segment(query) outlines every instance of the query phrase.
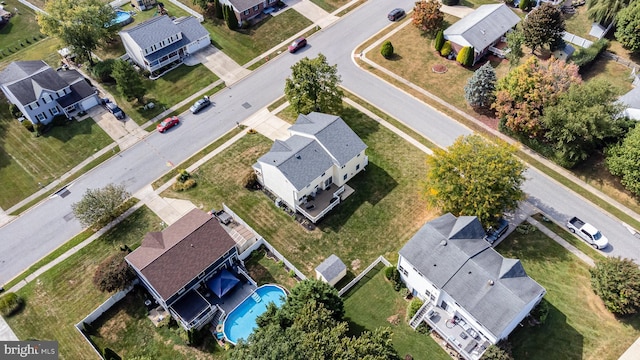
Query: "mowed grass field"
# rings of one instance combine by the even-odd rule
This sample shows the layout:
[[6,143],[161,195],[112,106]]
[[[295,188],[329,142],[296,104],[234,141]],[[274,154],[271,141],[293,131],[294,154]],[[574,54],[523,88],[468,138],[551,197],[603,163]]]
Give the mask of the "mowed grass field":
[[356,191],[321,221],[315,230],[309,232],[283,211],[275,207],[272,200],[260,191],[249,191],[244,188],[244,180],[252,171],[251,165],[271,148],[272,141],[258,134],[247,135],[193,173],[199,184],[190,191],[179,193],[170,190],[163,192],[163,196],[188,199],[205,209],[220,208],[222,203],[226,204],[308,276],[313,275],[313,269],[328,256],[335,252],[353,273],[357,273],[382,254],[391,259],[395,258],[398,250],[435,212],[429,210],[422,194],[421,180],[426,174],[426,155],[374,121],[348,107],[341,115],[344,120],[362,139],[368,146],[369,166],[348,183]]
[[96,355],[91,346],[80,334],[74,326],[112,295],[100,292],[92,282],[93,275],[99,263],[109,256],[119,251],[120,246],[126,245],[135,249],[148,231],[160,231],[160,219],[144,206],[114,228],[63,262],[52,268],[17,292],[26,302],[24,309],[19,314],[5,319],[20,339],[58,340],[60,348],[60,359],[74,360],[79,359],[95,359]]

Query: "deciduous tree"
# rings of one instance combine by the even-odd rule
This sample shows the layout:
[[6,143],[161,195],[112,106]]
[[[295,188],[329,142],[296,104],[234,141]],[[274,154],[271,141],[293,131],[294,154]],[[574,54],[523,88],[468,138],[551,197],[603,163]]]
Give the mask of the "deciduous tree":
[[441,2],[434,0],[422,0],[416,2],[413,11],[412,22],[421,32],[432,35],[436,33],[442,26],[444,19],[444,15],[440,9],[441,7]]
[[544,1],[539,7],[530,12],[523,22],[522,26],[525,44],[531,48],[533,53],[539,47],[547,45],[551,48],[556,44],[561,41],[565,28],[564,19],[560,9]]
[[578,67],[553,58],[548,61],[540,61],[531,56],[526,62],[511,70],[505,77],[500,79],[497,86],[496,100],[492,106],[496,111],[501,124],[517,135],[525,137],[537,137],[544,134],[541,119],[545,105],[554,103],[559,95],[567,91],[572,84],[581,83],[581,78],[578,72]]
[[317,111],[336,114],[341,110],[343,93],[339,87],[341,79],[337,72],[337,65],[329,65],[326,58],[323,54],[319,54],[316,58],[310,59],[306,57],[302,59],[291,67],[292,71],[292,75],[286,79],[284,92],[287,99],[298,113],[307,114],[313,111]]
[[103,188],[93,189],[87,189],[81,200],[79,202],[72,204],[72,210],[74,214],[83,226],[87,227],[97,223],[104,223],[114,219],[120,213],[119,208],[131,195],[126,189],[124,185],[118,185],[111,183]]
[[618,41],[626,48],[634,52],[640,52],[640,1],[631,2],[627,7],[622,9],[617,15],[617,20],[615,36]]
[[496,74],[494,69],[488,60],[484,65],[477,69],[467,82],[464,89],[465,93],[465,98],[469,104],[471,106],[476,109],[484,109],[489,108],[495,99],[496,84],[497,80]]
[[427,161],[429,168],[426,184],[427,198],[431,204],[437,206],[445,212],[451,212],[455,215],[477,216],[483,224],[487,225],[493,222],[506,211],[516,209],[518,201],[524,199],[524,194],[521,188],[524,178],[523,173],[525,169],[525,165],[514,156],[515,147],[502,142],[492,144],[477,134],[465,137],[460,137],[446,150],[438,149]]
[[606,257],[596,262],[596,266],[590,270],[592,287],[594,291],[604,302],[605,307],[614,314],[619,315],[628,315],[637,313],[640,308],[640,269],[636,263],[629,259],[618,257]]
[[344,306],[342,298],[338,295],[338,291],[332,286],[324,282],[312,279],[308,279],[300,282],[291,290],[286,303],[282,308],[282,312],[291,318],[295,317],[302,307],[308,302],[312,300],[323,304],[325,309],[329,311],[336,320],[340,320],[344,315]]
[[602,148],[607,139],[616,139],[625,132],[624,126],[626,122],[620,120],[618,116],[624,108],[617,102],[618,94],[609,83],[601,80],[593,80],[583,84],[575,84],[559,97],[557,103],[544,108],[543,125],[547,130],[545,136],[553,146],[556,162],[565,167],[570,168],[587,159],[594,150]]
[[524,36],[521,30],[514,30],[506,34],[507,43],[508,47],[507,50],[506,57],[509,61],[511,67],[518,65],[520,61],[524,54],[522,48],[523,43],[524,45]]
[[606,166],[612,174],[621,178],[621,182],[626,189],[637,195],[640,195],[640,169],[638,165],[640,162],[640,126],[637,126],[630,131],[620,143],[609,148],[606,153]]
[[606,26],[616,22],[616,16],[620,11],[622,9],[631,3],[631,0],[587,0],[587,15],[589,19]]
[[92,52],[107,39],[115,33],[116,29],[109,25],[116,16],[113,7],[98,0],[57,0],[45,2],[44,12],[37,13],[37,21],[40,26],[42,33],[59,38],[65,45],[72,47],[77,56],[82,60],[87,60],[93,66]]
[[139,103],[143,103],[145,93],[146,95],[147,90],[143,82],[142,75],[137,72],[131,63],[118,59],[113,65],[113,69],[111,75],[116,82],[118,91],[129,100],[136,99]]
[[123,290],[132,282],[135,276],[125,259],[127,252],[119,251],[119,252],[109,257],[99,264],[94,274],[93,281],[94,285],[102,292],[111,292]]

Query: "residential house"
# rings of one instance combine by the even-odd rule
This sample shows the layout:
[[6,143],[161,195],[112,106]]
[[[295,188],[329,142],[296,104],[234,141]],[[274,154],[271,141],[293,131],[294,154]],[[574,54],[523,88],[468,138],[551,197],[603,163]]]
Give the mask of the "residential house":
[[142,11],[151,9],[157,5],[157,1],[155,0],[131,0],[131,5],[137,9],[138,10]]
[[623,115],[631,119],[636,120],[640,120],[640,76],[634,76],[634,83],[636,86],[631,90],[619,98],[619,102],[625,106],[626,108]]
[[333,286],[335,286],[346,274],[347,269],[346,266],[336,254],[332,254],[319,265],[315,269],[316,275],[316,279],[327,283]]
[[158,303],[187,330],[201,328],[223,311],[212,298],[220,299],[240,282],[238,273],[242,274],[242,269],[237,267],[239,260],[235,242],[216,218],[198,209],[194,209],[161,232],[151,232],[146,234],[140,247],[127,255],[125,259],[131,266],[144,286]]
[[257,17],[262,14],[265,9],[275,6],[278,0],[223,0],[220,2],[224,5],[230,5],[232,8],[240,24],[251,20]]
[[289,128],[290,137],[283,141],[277,139],[269,152],[260,158],[253,166],[258,182],[278,198],[277,203],[284,203],[288,208],[301,213],[308,219],[315,223],[354,191],[345,184],[357,174],[365,169],[368,163],[368,158],[365,154],[366,145],[339,116],[313,112],[307,115],[299,115],[294,125]]
[[497,252],[483,239],[485,232],[477,217],[465,216],[456,217],[449,213],[425,224],[407,243],[399,252],[398,269],[403,280],[412,294],[426,301],[411,320],[410,325],[415,328],[424,321],[466,359],[479,359],[488,347],[507,337],[541,300],[546,293],[545,289],[527,275],[520,261],[516,259],[505,258]]
[[501,54],[501,50],[495,48],[494,46],[501,41],[502,37],[519,23],[520,17],[513,12],[508,6],[503,3],[497,4],[483,5],[446,29],[443,34],[445,39],[451,42],[453,52],[457,54],[464,46],[473,47],[474,51],[474,64],[490,51]]
[[9,101],[17,106],[25,118],[35,124],[41,123],[46,124],[52,121],[56,115],[63,115],[70,117],[76,111],[85,111],[99,103],[98,92],[77,70],[58,71],[54,70],[43,61],[20,61],[11,63],[5,70],[0,73],[0,88]]
[[184,17],[173,20],[167,16],[163,15],[152,18],[132,28],[119,32],[128,58],[140,67],[156,75],[151,78],[156,78],[162,74],[163,70],[172,68],[182,63],[183,59],[210,45],[210,35],[195,17]]

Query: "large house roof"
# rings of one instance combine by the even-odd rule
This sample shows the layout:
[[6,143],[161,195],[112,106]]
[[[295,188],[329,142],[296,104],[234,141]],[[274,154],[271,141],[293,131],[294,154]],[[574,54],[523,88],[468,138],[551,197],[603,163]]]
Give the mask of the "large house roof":
[[55,71],[42,61],[27,61],[25,62],[13,62],[0,76],[0,80],[6,80],[5,86],[16,98],[21,104],[26,105],[38,100],[41,96],[43,90],[47,90],[55,92],[63,89],[74,83],[78,83],[72,90],[79,91],[80,99],[84,98],[95,92],[88,84],[80,85],[77,79],[85,79],[77,71],[73,70],[61,72]]
[[619,98],[619,101],[626,106],[630,108],[636,109],[640,109],[640,86],[637,86]]
[[520,21],[520,17],[518,16],[504,4],[491,4],[489,5],[483,5],[446,29],[443,34],[446,39],[462,46],[470,46],[474,47],[475,51],[479,52],[490,46],[497,39],[504,35],[507,31],[515,26]]
[[349,126],[338,116],[315,112],[306,115],[300,114],[297,119],[295,124],[288,129],[292,134],[296,134],[304,136],[314,137],[333,158],[337,161],[336,165],[340,166],[344,165],[368,147]]
[[7,66],[7,67],[4,71],[0,72],[0,83],[5,84],[29,77],[29,76],[50,67],[44,61],[40,60],[36,60],[32,61],[19,61],[13,62]]
[[483,238],[485,233],[477,217],[462,216],[458,218],[448,213],[424,225],[400,251],[400,255],[413,265],[423,276],[448,294],[461,306],[495,335],[500,335],[525,305],[545,293],[545,289],[528,276],[519,260],[505,258],[494,250]]
[[196,277],[235,246],[235,242],[215,218],[198,209],[194,209],[161,232],[151,232],[146,234],[140,247],[125,257],[127,261],[140,272],[163,299],[167,299],[181,289],[190,281]]
[[143,22],[136,26],[126,30],[122,30],[121,33],[125,33],[129,35],[138,46],[143,49],[150,47],[152,45],[157,44],[166,39],[172,36],[180,33],[180,30],[176,24],[166,15],[155,17]]
[[263,3],[263,0],[228,0],[229,3],[240,13],[250,9],[253,7]]

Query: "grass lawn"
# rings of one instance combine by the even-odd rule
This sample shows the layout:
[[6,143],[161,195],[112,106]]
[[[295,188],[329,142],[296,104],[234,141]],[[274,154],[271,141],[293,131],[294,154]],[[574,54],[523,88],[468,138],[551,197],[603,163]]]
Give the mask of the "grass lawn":
[[41,40],[35,44],[26,47],[20,51],[4,57],[0,58],[0,71],[7,67],[12,62],[17,61],[38,60],[42,60],[55,69],[60,65],[61,58],[57,51],[63,47],[62,42],[56,38],[48,37],[42,40]]
[[266,284],[278,284],[285,287],[287,290],[291,290],[297,283],[297,280],[289,275],[284,266],[279,264],[274,258],[270,258],[266,256],[266,248],[260,248],[252,253],[250,257],[245,260],[245,265],[250,276],[257,282],[259,286]]
[[[469,7],[474,9],[482,5],[491,4],[495,4],[499,2],[492,0],[461,0],[458,5]],[[516,13],[517,13],[521,12],[517,9],[514,9],[512,8]]]
[[321,8],[330,13],[331,13],[349,2],[349,0],[311,0],[312,2]]
[[[379,327],[390,327],[393,333],[392,338],[393,345],[401,359],[408,354],[412,355],[414,359],[450,359],[449,355],[427,334],[422,334],[413,330],[405,320],[407,307],[409,302],[392,289],[391,284],[385,279],[381,264],[369,273],[351,290],[347,294],[344,300],[345,308],[345,318],[349,323],[351,335],[358,335],[364,331],[372,331]],[[399,325],[393,325],[386,319],[396,314],[399,318]]]
[[258,24],[248,29],[235,31],[230,30],[222,20],[216,19],[207,19],[202,24],[209,32],[214,46],[221,50],[239,64],[243,65],[275,46],[291,37],[298,32],[311,25],[311,21],[290,7],[289,9],[274,17],[269,17]]
[[0,207],[6,209],[19,202],[39,189],[39,182],[43,187],[56,179],[88,157],[106,146],[112,142],[111,138],[90,118],[80,122],[72,122],[66,126],[53,128],[43,136],[36,137],[8,114],[8,106],[0,106],[0,181],[3,185],[0,195]]
[[565,30],[569,33],[576,35],[589,40],[594,41],[598,39],[589,35],[593,21],[589,20],[586,14],[587,10],[587,6],[585,5],[573,9],[576,10],[574,14],[564,14],[565,24]]
[[63,262],[57,265],[17,292],[26,301],[26,305],[18,315],[5,319],[20,339],[32,338],[45,340],[49,339],[59,341],[61,359],[92,359],[97,357],[92,348],[73,326],[108,298],[110,294],[99,292],[91,281],[97,265],[105,258],[118,251],[120,246],[126,244],[132,248],[137,247],[146,232],[160,230],[160,219],[144,206],[111,230]]
[[519,359],[575,359],[592,360],[617,359],[640,335],[640,315],[620,321],[606,310],[601,300],[593,292],[590,285],[590,278],[587,265],[540,232],[536,231],[525,236],[514,232],[495,249],[505,256],[520,259],[529,276],[541,284],[548,292],[545,298],[551,305],[547,321],[539,328],[517,328],[509,338],[514,347],[514,358]]
[[[6,5],[3,5],[5,10],[13,14],[9,22],[0,28],[0,37],[2,40],[0,47],[0,56],[3,57],[11,53],[22,50],[33,45],[35,36],[36,41],[41,40],[40,28],[37,22],[34,11],[16,0],[5,0]],[[17,13],[13,10],[16,8],[19,9]],[[19,44],[22,43],[24,47]]]
[[146,101],[155,103],[155,108],[145,110],[143,106],[138,105],[137,101],[129,102],[123,97],[119,93],[115,85],[102,84],[115,98],[116,101],[126,114],[130,116],[137,124],[141,125],[162,112],[164,108],[168,108],[176,104],[190,96],[195,92],[220,79],[203,65],[199,64],[193,67],[182,65],[156,80],[145,79],[144,83],[147,90]]
[[569,232],[567,227],[558,225],[556,223],[549,221],[545,221],[542,214],[536,214],[531,216],[538,221],[544,226],[548,228],[556,234],[577,248],[591,258],[596,260],[606,255],[602,252],[595,249],[584,241],[573,234]]
[[162,196],[188,199],[205,208],[219,208],[225,203],[285,256],[301,271],[309,276],[317,265],[333,252],[340,257],[353,273],[357,273],[381,254],[393,258],[402,244],[412,236],[433,215],[422,196],[422,187],[420,181],[426,173],[425,155],[397,136],[357,111],[347,108],[341,116],[368,146],[369,164],[365,171],[354,178],[348,184],[356,191],[322,220],[314,231],[307,231],[284,212],[277,209],[271,200],[262,192],[245,190],[244,179],[252,171],[251,165],[272,146],[272,142],[259,134],[246,136],[194,172],[199,186],[179,194],[168,189]]

